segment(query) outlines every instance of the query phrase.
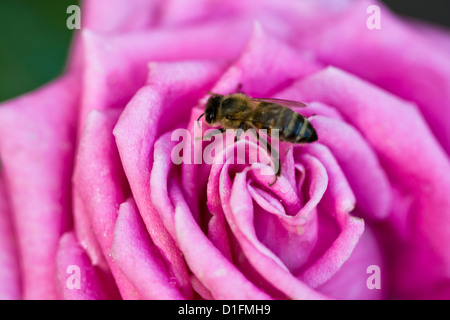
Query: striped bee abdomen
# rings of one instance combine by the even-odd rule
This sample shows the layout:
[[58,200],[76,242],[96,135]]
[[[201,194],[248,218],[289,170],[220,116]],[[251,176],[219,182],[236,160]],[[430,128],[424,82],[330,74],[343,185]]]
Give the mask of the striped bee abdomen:
[[252,121],[255,126],[260,129],[275,130],[279,130],[279,138],[280,140],[292,143],[305,143],[312,142],[317,140],[317,135],[314,129],[307,119],[290,109],[286,107],[273,103],[261,103],[255,111],[253,115]]

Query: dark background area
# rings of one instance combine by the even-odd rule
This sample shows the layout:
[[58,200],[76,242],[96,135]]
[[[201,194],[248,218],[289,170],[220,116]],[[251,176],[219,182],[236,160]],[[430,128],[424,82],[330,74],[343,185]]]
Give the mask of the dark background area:
[[450,28],[450,0],[381,0],[381,2],[385,3],[390,9],[400,15],[412,17],[416,18],[421,20],[430,22]]
[[66,12],[68,6],[74,4],[80,5],[78,0],[0,0],[0,102],[34,89],[53,79],[61,73],[65,65],[68,52],[73,32],[66,27],[66,21],[69,16]]
[[[66,12],[68,6],[74,4],[79,5],[79,0],[0,0],[0,102],[32,90],[53,79],[61,73],[65,65],[73,32],[66,27],[66,21],[69,16]],[[450,28],[450,0],[384,0],[383,2],[395,12],[399,14],[435,23]]]

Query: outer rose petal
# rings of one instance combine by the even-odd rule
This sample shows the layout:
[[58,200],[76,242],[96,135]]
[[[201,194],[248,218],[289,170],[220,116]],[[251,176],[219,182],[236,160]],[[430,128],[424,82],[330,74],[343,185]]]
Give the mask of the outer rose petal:
[[[443,245],[450,240],[450,199],[448,195],[450,188],[450,175],[442,173],[450,172],[450,163],[447,156],[435,139],[414,105],[401,100],[349,74],[334,68],[328,68],[300,82],[297,87],[301,96],[308,100],[319,100],[334,106],[360,130],[377,153],[391,183],[395,185],[397,190],[394,201],[396,210],[392,212],[392,224],[397,231],[397,235],[391,235],[386,231],[385,236],[390,248],[401,240],[406,242],[399,244],[392,260],[398,269],[393,285],[400,296],[417,297],[423,295],[432,296],[432,287],[450,279],[450,254]],[[408,272],[404,272],[405,264],[408,260]],[[408,238],[397,239],[402,234]],[[396,252],[404,252],[401,258]]]
[[115,226],[113,243],[111,249],[111,253],[114,260],[141,295],[143,299],[185,299],[176,286],[175,278],[167,273],[167,268],[161,255],[158,248],[154,246],[150,238],[140,217],[133,199],[129,199],[121,205]]
[[[112,1],[106,0],[100,0],[96,1],[88,0],[82,0],[82,7],[83,17],[81,20],[83,29],[89,29],[97,32],[113,34],[144,30],[148,29],[157,24],[157,13],[163,3],[162,1],[148,0],[137,0],[132,2],[125,0],[116,0]],[[68,69],[74,72],[78,72],[82,68],[83,62],[83,44],[81,39],[82,33],[76,33],[71,51],[71,55],[69,62]]]
[[448,34],[448,30],[444,27],[436,25],[435,24],[418,20],[410,20],[411,25],[415,30],[422,35],[424,40],[428,41],[429,45],[433,47],[433,48],[437,50],[442,50],[446,54],[450,54],[450,39]]
[[90,262],[89,258],[76,240],[75,236],[72,232],[68,232],[61,237],[56,259],[56,275],[58,287],[60,293],[60,297],[67,300],[99,300],[111,298],[102,286],[102,281],[97,271]]
[[12,215],[10,210],[3,177],[0,174],[0,300],[16,300],[21,298],[20,271],[18,260],[18,254],[13,226]]
[[[376,238],[373,230],[366,225],[365,229],[352,253],[348,259],[341,267],[337,273],[329,280],[317,289],[323,293],[338,299],[350,300],[357,299],[381,299],[386,298],[387,288],[386,277],[389,271],[385,267],[381,247]],[[368,270],[368,266],[375,266],[379,267],[381,279],[376,279],[381,281],[380,285],[380,289],[370,289],[367,285],[367,281],[371,274]]]
[[[102,110],[108,108],[114,108],[123,107],[131,98],[140,87],[144,85],[148,74],[148,63],[152,61],[176,61],[192,59],[228,59],[235,58],[242,49],[250,33],[250,28],[243,28],[248,22],[241,20],[230,26],[223,22],[174,30],[168,29],[160,29],[147,32],[107,35],[84,29],[82,34],[83,50],[83,93],[79,127],[81,129],[87,114],[93,109]],[[245,33],[241,30],[249,30]]]
[[56,297],[54,261],[60,235],[71,226],[70,185],[75,134],[75,125],[78,100],[78,95],[75,76],[67,75],[34,92],[3,104],[0,108],[0,155],[8,185],[8,193],[11,199],[11,206],[16,224],[22,270],[25,299],[51,299]]
[[219,20],[226,21],[228,25],[232,25],[234,17],[243,17],[247,22],[252,23],[255,21],[259,21],[269,33],[288,43],[295,42],[303,38],[304,34],[319,29],[329,21],[332,21],[348,7],[351,1],[343,0],[313,0],[291,1],[265,0],[248,0],[244,1],[238,0],[223,1],[217,0],[192,0],[188,2],[181,0],[166,1],[160,17],[160,24],[164,26],[183,28],[189,25]]
[[76,195],[82,204],[75,214],[79,221],[84,223],[80,226],[76,225],[77,234],[81,235],[80,242],[86,249],[90,256],[94,257],[93,261],[97,262],[99,253],[97,247],[92,247],[93,241],[92,236],[86,232],[86,228],[91,230],[97,241],[105,259],[114,276],[122,296],[127,299],[139,298],[135,289],[117,266],[110,254],[110,249],[112,244],[114,227],[120,205],[126,198],[129,192],[112,131],[120,114],[116,109],[106,111],[92,111],[88,117],[81,137],[74,175],[74,187],[77,191]]
[[106,0],[84,0],[82,9],[85,14],[83,16],[83,28],[87,28],[103,32],[107,32],[124,33],[132,31],[147,29],[157,24],[157,14],[164,1],[152,0],[135,0],[132,2],[125,0],[116,0],[112,1]]
[[235,92],[238,82],[243,85],[242,89],[245,93],[255,97],[270,97],[272,93],[284,87],[294,80],[311,74],[321,69],[323,67],[308,56],[297,52],[276,38],[266,33],[260,23],[255,23],[253,27],[253,31],[249,40],[239,59],[223,74],[221,78],[212,91],[225,94],[231,92]]
[[381,29],[373,30],[366,27],[368,16],[366,12],[369,5],[373,5],[374,1],[354,1],[350,9],[336,20],[330,20],[325,28],[316,32],[311,32],[299,41],[299,47],[310,49],[316,52],[319,60],[346,70],[372,82],[403,98],[417,102],[419,107],[435,136],[447,152],[450,155],[450,127],[448,117],[442,117],[443,113],[448,115],[450,102],[450,54],[440,48],[440,44],[433,46],[429,45],[429,40],[391,13],[389,9],[380,3],[376,3],[380,7],[381,17]]
[[189,112],[190,108],[196,104],[201,95],[207,90],[222,71],[223,63],[204,62],[188,62],[152,64],[150,77],[152,84],[144,87],[137,92],[122,114],[115,128],[114,133],[122,162],[137,205],[141,213],[148,231],[154,243],[162,252],[169,265],[170,270],[177,280],[185,297],[191,297],[192,293],[190,281],[182,255],[165,228],[150,198],[154,190],[149,184],[153,158],[153,145],[161,131],[178,125],[181,120],[178,116]]

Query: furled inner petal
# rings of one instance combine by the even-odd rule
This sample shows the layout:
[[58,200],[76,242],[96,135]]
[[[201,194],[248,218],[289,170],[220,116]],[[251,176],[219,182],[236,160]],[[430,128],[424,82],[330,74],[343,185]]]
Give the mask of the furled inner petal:
[[336,160],[327,147],[319,144],[304,145],[305,152],[317,158],[323,164],[327,171],[329,182],[327,189],[322,198],[318,208],[319,212],[319,217],[318,241],[315,248],[311,253],[311,258],[300,273],[298,277],[314,288],[324,283],[332,277],[349,257],[357,243],[364,229],[364,223],[361,219],[353,217],[349,214],[354,208],[355,198],[353,193],[343,173]]
[[221,192],[221,198],[223,205],[225,215],[233,233],[240,245],[243,253],[257,272],[278,290],[282,292],[288,297],[296,299],[319,299],[323,297],[293,275],[278,257],[258,240],[254,227],[253,222],[255,212],[252,198],[247,189],[247,177],[248,169],[236,174],[232,185],[228,174],[228,170],[224,169],[221,174],[221,180],[225,183],[230,184],[231,194],[223,192]]
[[[274,204],[276,199],[289,203],[289,198],[284,191],[283,183],[288,181],[282,176],[272,188],[271,192],[266,183],[271,180],[257,173],[262,168],[258,165],[249,166],[240,173],[233,168],[239,165],[229,163],[213,165],[211,171],[215,176],[219,172],[219,187],[221,210],[217,212],[224,215],[234,235],[228,241],[238,240],[243,253],[255,269],[260,274],[279,290],[288,296],[298,298],[302,295],[315,295],[311,291],[299,292],[304,289],[302,282],[297,280],[286,267],[292,270],[311,286],[315,287],[325,282],[332,277],[351,254],[363,230],[363,224],[361,220],[352,217],[347,213],[353,209],[354,197],[348,184],[336,161],[325,147],[315,146],[307,146],[304,153],[293,156],[297,161],[301,160],[307,171],[311,171],[311,176],[306,179],[310,186],[308,200],[295,216],[286,215],[284,207]],[[229,145],[223,153],[230,152],[244,140],[234,145]],[[328,224],[332,227],[333,232],[323,233]],[[332,177],[327,192],[327,172]],[[321,200],[322,194],[326,195],[324,204]],[[257,182],[258,188],[253,185],[251,181]],[[218,157],[227,158],[222,153]],[[235,175],[234,182],[229,181]],[[314,208],[320,203],[319,209]],[[309,150],[314,155],[310,157]],[[213,179],[209,183],[215,183]],[[316,244],[318,237],[320,241]]]
[[358,131],[349,125],[342,121],[318,116],[310,120],[313,125],[320,134],[320,142],[328,147],[338,162],[356,197],[356,207],[366,213],[367,217],[374,219],[384,219],[389,215],[391,208],[392,193],[390,187],[387,176],[380,164],[376,154],[371,148]]
[[268,188],[264,185],[254,188],[249,185],[249,190],[256,204],[255,208],[254,225],[258,239],[279,257],[293,274],[297,274],[302,266],[308,259],[310,252],[314,248],[317,238],[318,221],[316,208],[324,193],[327,187],[328,181],[326,170],[318,160],[308,155],[304,155],[302,161],[307,171],[303,174],[307,177],[300,187],[299,193],[306,193],[305,200],[303,204],[299,198],[294,196],[297,206],[297,211],[292,215],[288,215],[285,210],[276,212],[270,212],[265,208],[260,196],[256,197],[254,196],[256,192],[267,194],[264,188],[274,195],[270,197],[273,202],[277,201],[279,205],[283,206],[291,201],[288,193],[277,190],[277,188]]
[[171,169],[176,168],[171,159],[171,151],[176,144],[171,139],[171,131],[160,137],[155,144],[155,159],[150,182],[152,186],[158,185],[159,189],[157,194],[152,192],[152,200],[166,228],[171,234],[183,254],[190,269],[216,299],[266,299],[270,297],[262,292],[243,276],[239,271],[208,239],[193,216],[181,190],[180,181],[177,171]]

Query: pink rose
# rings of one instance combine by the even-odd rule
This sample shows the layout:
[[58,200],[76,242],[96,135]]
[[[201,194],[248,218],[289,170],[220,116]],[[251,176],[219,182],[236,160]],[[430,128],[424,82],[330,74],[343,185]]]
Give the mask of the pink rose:
[[[421,299],[450,299],[450,202],[449,119],[450,93],[449,34],[443,30],[398,18],[380,3],[381,29],[367,28],[369,1],[243,1],[185,0],[155,1],[96,0],[82,2],[82,30],[77,34],[65,74],[38,90],[0,105],[0,299]],[[249,96],[282,98],[308,103],[308,107],[295,110],[311,120],[320,140],[306,145],[280,144],[282,175],[272,187],[267,186],[274,177],[261,174],[262,164],[233,164],[222,161],[240,145],[255,145],[244,140],[222,146],[211,164],[175,164],[170,156],[179,142],[171,137],[175,129],[186,129],[193,133],[209,91],[225,94],[236,90],[238,83]],[[192,157],[203,149],[198,150],[193,136],[190,142]]]

